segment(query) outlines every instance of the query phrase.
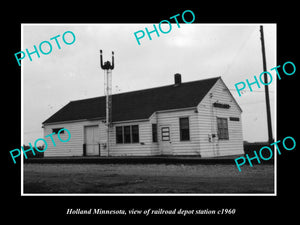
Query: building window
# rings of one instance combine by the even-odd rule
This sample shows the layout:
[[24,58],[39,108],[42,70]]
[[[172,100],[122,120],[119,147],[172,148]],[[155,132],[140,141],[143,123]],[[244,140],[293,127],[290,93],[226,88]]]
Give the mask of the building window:
[[124,143],[131,143],[131,137],[130,126],[124,126]]
[[[53,128],[52,131],[52,133],[58,134],[57,133],[62,129],[64,128]],[[64,133],[64,130],[63,130],[59,133],[62,134]]]
[[229,139],[228,126],[227,118],[217,118],[217,122],[218,134],[218,138],[221,140],[227,140]]
[[131,138],[132,142],[133,143],[139,143],[139,129],[138,125],[135,125],[131,126],[132,136],[132,140]]
[[169,127],[162,127],[161,129],[162,141],[170,141],[170,131]]
[[153,142],[157,142],[157,124],[152,124],[152,140]]
[[190,135],[189,122],[189,118],[187,117],[183,117],[185,118],[179,118],[180,132],[180,140],[183,141],[189,141],[190,139]]
[[116,143],[123,143],[123,127],[121,126],[117,126],[116,129]]
[[138,125],[132,125],[130,126],[117,126],[116,129],[116,142],[117,144],[124,143],[139,143],[139,129]]

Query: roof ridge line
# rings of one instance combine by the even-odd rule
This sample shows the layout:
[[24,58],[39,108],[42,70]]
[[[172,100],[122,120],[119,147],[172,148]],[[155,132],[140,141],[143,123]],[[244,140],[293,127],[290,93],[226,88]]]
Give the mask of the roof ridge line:
[[[120,95],[130,93],[146,91],[154,89],[163,88],[170,86],[172,86],[175,84],[170,84],[168,85],[167,85],[156,87],[149,88],[137,90],[125,92],[114,94],[111,95],[113,96]],[[217,76],[217,77],[208,78],[200,80],[190,81],[186,82],[182,82],[182,84],[187,84],[197,82],[201,82],[207,80],[217,79],[221,78],[221,76]],[[71,100],[70,102],[84,101],[87,100],[102,98],[106,97],[104,94],[103,96],[99,96],[95,97],[87,98],[75,100]]]

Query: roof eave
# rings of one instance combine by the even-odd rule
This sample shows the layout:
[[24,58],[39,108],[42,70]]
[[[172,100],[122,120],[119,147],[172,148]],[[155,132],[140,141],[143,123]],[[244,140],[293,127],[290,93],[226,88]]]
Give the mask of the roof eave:
[[64,123],[71,123],[76,122],[89,121],[93,121],[102,120],[106,118],[104,117],[96,117],[94,118],[86,119],[70,120],[60,121],[48,122],[44,122],[41,124],[46,125],[52,125]]

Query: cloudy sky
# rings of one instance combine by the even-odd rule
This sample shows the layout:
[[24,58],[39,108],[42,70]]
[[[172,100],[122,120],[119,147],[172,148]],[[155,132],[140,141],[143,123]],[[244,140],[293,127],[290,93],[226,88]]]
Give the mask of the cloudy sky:
[[[266,113],[263,88],[253,87],[255,92],[246,91],[240,98],[235,90],[234,84],[247,79],[252,80],[254,75],[258,76],[263,71],[259,28],[260,24],[181,24],[179,29],[176,24],[172,24],[172,30],[167,34],[160,33],[160,38],[154,32],[150,41],[147,36],[140,40],[142,45],[138,45],[133,32],[153,28],[153,24],[22,24],[22,50],[28,49],[30,53],[34,50],[33,45],[39,46],[42,41],[50,41],[52,45],[52,52],[47,55],[40,54],[40,59],[34,53],[30,62],[27,56],[22,62],[23,124],[24,139],[23,144],[33,142],[38,138],[43,137],[42,122],[70,101],[104,95],[104,72],[100,69],[99,56],[99,50],[102,49],[104,53],[104,61],[111,60],[111,51],[115,51],[115,68],[113,72],[113,93],[118,93],[172,84],[174,73],[181,73],[183,82],[198,80],[212,77],[221,76],[243,110],[242,118],[244,140],[251,141],[267,141],[267,134]],[[267,65],[268,70],[276,66],[276,24],[264,24]],[[273,133],[275,133],[275,81],[270,86],[270,95],[273,126]],[[60,36],[67,31],[71,31],[77,36],[73,45],[65,45]],[[58,40],[62,49],[57,48],[55,41],[49,39],[60,34]],[[47,51],[46,44],[43,50]]]

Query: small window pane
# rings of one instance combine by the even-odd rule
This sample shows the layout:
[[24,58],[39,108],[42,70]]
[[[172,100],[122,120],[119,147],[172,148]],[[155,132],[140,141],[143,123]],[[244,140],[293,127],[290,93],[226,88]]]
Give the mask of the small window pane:
[[170,141],[170,137],[168,136],[163,136],[162,139],[162,141]]
[[[53,127],[52,132],[56,134],[62,129],[64,128],[54,128]],[[62,134],[64,133],[64,130],[63,130],[59,133]]]
[[138,125],[134,125],[130,128],[132,128],[132,143],[138,143],[139,141],[139,129]]
[[228,129],[228,125],[227,118],[217,118],[218,135],[218,138],[222,140],[222,139],[224,140],[228,140],[229,138]]
[[124,143],[131,143],[131,131],[130,126],[124,126]]
[[183,129],[188,129],[189,127],[189,118],[180,118],[180,128]]
[[170,141],[170,134],[169,127],[162,127],[161,130],[162,141]]
[[123,143],[123,130],[121,126],[117,126],[116,129],[116,143]]
[[186,141],[190,140],[189,122],[189,118],[187,117],[185,118],[181,118],[179,119],[180,125],[180,140],[182,141]]
[[153,142],[157,142],[157,124],[152,124],[152,140]]
[[169,133],[169,127],[163,127],[161,128],[162,132]]

